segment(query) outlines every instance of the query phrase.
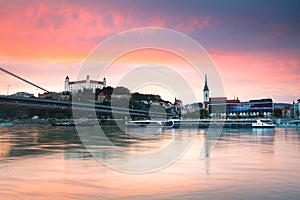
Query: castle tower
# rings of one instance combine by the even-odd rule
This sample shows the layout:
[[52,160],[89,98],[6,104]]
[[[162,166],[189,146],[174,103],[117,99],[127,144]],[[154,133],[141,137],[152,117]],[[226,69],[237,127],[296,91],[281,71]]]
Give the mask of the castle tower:
[[209,89],[207,83],[207,76],[205,73],[205,83],[203,91],[203,108],[207,110],[208,110],[209,96]]
[[104,76],[103,81],[103,87],[106,87],[106,78]]
[[68,76],[65,78],[64,91],[71,91],[69,90],[69,86],[70,80],[69,82],[69,77]]
[[91,82],[89,76],[90,75],[87,75],[86,80],[86,84],[85,88],[88,89],[92,88],[91,87]]

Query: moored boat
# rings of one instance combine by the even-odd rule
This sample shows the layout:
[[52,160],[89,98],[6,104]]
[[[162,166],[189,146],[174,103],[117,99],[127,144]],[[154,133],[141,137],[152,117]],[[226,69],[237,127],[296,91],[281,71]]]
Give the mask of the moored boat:
[[252,128],[274,128],[274,124],[273,123],[268,121],[267,123],[267,121],[263,121],[259,119],[254,123],[252,123]]
[[14,125],[13,122],[2,122],[4,123],[0,123],[0,126],[13,126]]
[[267,119],[261,119],[263,120],[257,119],[171,119],[167,120],[134,120],[126,122],[126,126],[129,127],[151,127],[174,128],[219,128],[217,127],[224,128],[271,128],[275,127],[271,120]]
[[125,122],[125,125],[128,127],[163,127],[164,125],[164,121],[154,120],[133,120]]

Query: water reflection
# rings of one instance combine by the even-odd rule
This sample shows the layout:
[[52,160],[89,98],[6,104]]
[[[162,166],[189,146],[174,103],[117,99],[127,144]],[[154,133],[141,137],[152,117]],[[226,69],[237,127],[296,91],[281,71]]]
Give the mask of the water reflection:
[[[198,150],[203,151],[206,156],[208,156],[216,140],[238,143],[255,143],[272,145],[274,143],[275,133],[275,129],[224,129],[220,138],[209,135],[203,130],[195,130],[190,129],[184,130],[169,129],[165,130],[160,128],[128,128],[124,133],[117,128],[110,128],[102,129],[113,145],[126,148],[130,151],[141,152],[147,152],[154,151],[167,145],[170,141],[174,139],[175,135],[178,140],[184,140],[185,137],[190,137],[194,134],[202,135],[202,139],[203,148]],[[62,152],[66,154],[66,159],[85,158],[90,158],[92,157],[85,148],[82,143],[81,139],[78,135],[75,128],[71,127],[15,127],[8,128],[4,127],[1,127],[0,132],[0,157],[14,157],[47,153]],[[115,156],[113,151],[107,151],[105,157],[113,157]],[[295,131],[295,135],[297,133],[300,139],[299,131]],[[93,141],[90,135],[89,140]],[[97,142],[95,144],[97,147]]]
[[224,129],[220,139],[221,140],[229,141],[237,143],[245,143],[249,144],[253,143],[266,144],[272,145],[274,144],[275,134],[275,129]]
[[274,135],[275,131],[275,129],[273,128],[254,128],[256,129],[252,129],[252,133],[258,135]]
[[[276,128],[273,132],[269,130],[235,129],[224,129],[221,135],[209,156],[203,159],[198,159],[201,148],[210,149],[209,142],[212,138],[207,136],[205,130],[184,130],[177,131],[172,129],[155,131],[151,139],[145,139],[133,136],[147,133],[146,129],[129,130],[124,133],[117,129],[108,129],[104,131],[113,143],[130,151],[142,153],[154,151],[162,147],[176,136],[178,140],[177,145],[181,145],[180,140],[184,140],[186,136],[196,134],[194,142],[188,151],[174,164],[155,173],[139,175],[135,175],[119,173],[96,162],[83,146],[75,129],[71,127],[0,127],[0,199],[17,199],[21,196],[26,199],[62,199],[66,197],[76,199],[222,199],[298,199],[300,192],[300,157],[299,150],[300,142],[298,129],[292,129]],[[113,153],[107,155],[109,159],[120,156]],[[165,158],[157,157],[157,161]]]
[[12,144],[12,142],[10,140],[10,135],[5,134],[1,134],[0,137],[0,160],[4,158],[2,157],[6,157],[9,156],[11,150]]
[[128,129],[124,132],[119,131],[114,135],[109,132],[102,131],[97,127],[84,127],[80,128],[76,127],[83,142],[88,151],[100,162],[116,170],[128,173],[146,173],[158,170],[169,165],[181,157],[191,144],[195,135],[194,131],[175,129],[164,129],[162,130],[150,128]]
[[41,154],[50,153],[62,152],[66,150],[70,150],[79,148],[82,149],[83,147],[81,142],[76,132],[73,128],[67,128],[61,129],[50,127],[13,127],[9,128],[0,128],[0,144],[1,152],[5,152],[5,157],[15,157],[33,155]]

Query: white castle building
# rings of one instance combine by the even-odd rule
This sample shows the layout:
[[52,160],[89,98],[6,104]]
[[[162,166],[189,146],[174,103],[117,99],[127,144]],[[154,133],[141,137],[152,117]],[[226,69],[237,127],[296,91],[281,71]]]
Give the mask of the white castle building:
[[65,79],[65,82],[64,87],[65,91],[67,91],[71,92],[76,93],[80,90],[83,90],[84,88],[88,89],[92,89],[94,93],[96,89],[97,88],[101,89],[105,87],[106,87],[106,80],[107,79],[103,78],[103,81],[90,80],[89,76],[88,74],[85,80],[73,81],[72,82],[70,81],[68,75]]

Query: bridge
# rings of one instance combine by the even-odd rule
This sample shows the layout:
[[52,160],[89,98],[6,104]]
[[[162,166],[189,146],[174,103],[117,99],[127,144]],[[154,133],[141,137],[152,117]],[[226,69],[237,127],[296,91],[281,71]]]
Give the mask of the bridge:
[[[78,111],[94,111],[98,113],[110,113],[125,114],[123,115],[129,114],[135,116],[147,117],[149,115],[153,116],[157,115],[161,115],[164,113],[150,111],[130,109],[108,106],[99,104],[91,103],[79,102],[75,102],[59,100],[44,99],[34,98],[16,97],[10,96],[0,96],[0,105],[6,106],[23,107],[35,108],[46,109],[71,110],[72,109]],[[167,116],[171,117],[173,114],[168,113]]]

